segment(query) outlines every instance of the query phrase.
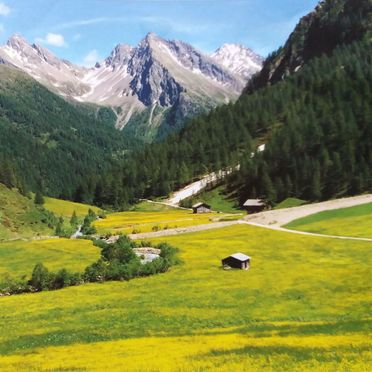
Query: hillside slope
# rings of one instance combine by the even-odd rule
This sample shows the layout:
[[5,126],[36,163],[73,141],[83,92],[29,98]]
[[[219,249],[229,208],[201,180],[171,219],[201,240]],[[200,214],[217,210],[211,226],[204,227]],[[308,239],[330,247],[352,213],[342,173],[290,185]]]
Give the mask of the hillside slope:
[[324,55],[329,55],[337,46],[350,43],[364,39],[370,39],[372,35],[372,2],[369,0],[325,0],[320,2],[314,11],[302,18],[288,39],[284,46],[280,48],[275,52],[266,60],[262,69],[248,84],[247,91],[252,92],[269,84],[275,83],[284,79],[300,69],[312,59]]
[[45,236],[53,235],[52,225],[48,226],[51,221],[49,216],[39,208],[29,199],[21,195],[18,191],[9,189],[0,183],[0,241],[2,240],[32,237],[40,235]]
[[70,104],[63,99],[57,96],[23,73],[11,67],[0,65],[0,159],[5,158],[16,166],[16,173],[22,176],[24,182],[28,189],[34,190],[41,187],[45,193],[54,196],[74,197],[80,185],[87,182],[88,178],[94,178],[112,165],[114,157],[119,158],[123,157],[130,147],[130,141],[122,134],[117,132],[108,120],[100,119],[100,111],[92,116],[92,108],[75,106]]

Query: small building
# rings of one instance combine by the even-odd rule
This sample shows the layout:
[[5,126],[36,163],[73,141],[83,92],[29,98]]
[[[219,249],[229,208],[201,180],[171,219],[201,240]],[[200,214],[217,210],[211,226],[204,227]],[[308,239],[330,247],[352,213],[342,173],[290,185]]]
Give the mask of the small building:
[[198,202],[200,203],[195,204],[192,206],[193,212],[194,213],[200,214],[201,213],[210,213],[211,211],[211,206],[203,202]]
[[260,199],[248,199],[243,205],[243,206],[247,211],[247,213],[257,213],[264,210],[267,206],[267,204],[264,200]]
[[251,258],[248,256],[242,253],[236,253],[227,257],[222,260],[222,265],[225,266],[229,266],[229,267],[238,269],[247,270],[250,268],[250,262]]

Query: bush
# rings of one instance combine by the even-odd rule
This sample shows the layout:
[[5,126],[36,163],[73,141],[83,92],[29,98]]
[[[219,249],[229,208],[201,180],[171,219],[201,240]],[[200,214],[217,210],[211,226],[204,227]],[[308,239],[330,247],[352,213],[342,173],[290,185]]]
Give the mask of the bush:
[[1,280],[0,285],[0,294],[4,294],[8,295],[29,292],[31,289],[29,285],[27,280],[23,279],[17,280],[7,275]]
[[46,290],[50,289],[51,285],[51,277],[48,270],[42,263],[38,263],[34,268],[32,274],[31,281],[30,279],[30,284],[35,290],[40,291]]

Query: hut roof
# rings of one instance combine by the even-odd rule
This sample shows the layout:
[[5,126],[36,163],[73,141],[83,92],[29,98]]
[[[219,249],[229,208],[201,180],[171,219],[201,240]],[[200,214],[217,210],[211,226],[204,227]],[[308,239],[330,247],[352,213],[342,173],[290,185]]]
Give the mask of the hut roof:
[[193,208],[197,208],[204,205],[205,206],[208,208],[210,208],[210,205],[207,204],[203,202],[200,202],[195,204],[191,207]]
[[232,257],[240,261],[245,261],[250,260],[250,257],[242,253],[236,253],[231,255],[228,257]]
[[265,204],[265,202],[263,200],[259,199],[249,199],[242,205],[245,206],[264,206]]

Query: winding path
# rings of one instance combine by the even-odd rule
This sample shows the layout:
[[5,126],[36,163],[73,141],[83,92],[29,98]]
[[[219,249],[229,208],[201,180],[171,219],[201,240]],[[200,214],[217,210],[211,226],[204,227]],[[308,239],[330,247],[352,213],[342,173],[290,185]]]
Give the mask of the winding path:
[[324,211],[345,208],[363,204],[372,203],[372,194],[367,194],[363,195],[338,199],[296,207],[267,211],[246,216],[243,220],[261,225],[275,227],[280,227],[300,218]]
[[368,203],[372,201],[372,194],[367,194],[359,196],[334,200],[313,204],[290,208],[263,212],[247,216],[240,220],[207,224],[152,232],[128,235],[132,239],[144,239],[183,234],[213,229],[221,228],[241,224],[247,224],[253,226],[294,234],[327,238],[347,240],[372,242],[372,238],[366,238],[320,234],[287,229],[280,227],[296,219],[320,212],[330,210],[349,207]]

